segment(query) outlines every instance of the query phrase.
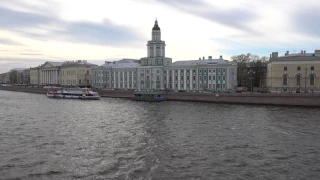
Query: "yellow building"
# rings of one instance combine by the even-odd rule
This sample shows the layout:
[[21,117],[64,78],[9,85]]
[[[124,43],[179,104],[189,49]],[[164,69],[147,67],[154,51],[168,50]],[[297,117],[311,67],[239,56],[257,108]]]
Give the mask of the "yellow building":
[[270,58],[267,68],[267,84],[269,91],[274,92],[304,92],[306,91],[311,92],[320,91],[320,78],[316,77],[320,75],[320,50],[315,50],[315,53],[306,53],[304,50],[299,53],[289,54],[289,51],[286,52],[284,56],[278,56],[278,52],[273,52]]
[[91,86],[92,80],[92,68],[98,65],[87,63],[87,61],[82,61],[78,60],[80,61],[69,61],[60,66],[60,84],[64,86]]
[[35,68],[30,68],[30,84],[35,85],[39,85],[40,83],[40,67],[33,67]]
[[38,67],[32,68],[30,70],[30,83],[34,85],[43,85],[54,86],[58,85],[65,86],[91,86],[92,67],[98,66],[84,61],[79,60],[77,61],[55,62],[48,61]]

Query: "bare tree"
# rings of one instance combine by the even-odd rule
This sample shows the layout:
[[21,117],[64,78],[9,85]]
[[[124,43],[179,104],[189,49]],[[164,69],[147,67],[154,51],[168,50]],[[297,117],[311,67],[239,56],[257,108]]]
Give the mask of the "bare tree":
[[13,70],[9,72],[9,79],[11,84],[16,84],[18,79],[18,72],[15,70]]
[[[251,81],[248,80],[253,77],[252,84],[253,82],[253,87],[262,87],[264,84],[266,80],[266,76],[267,64],[269,60],[269,58],[265,56],[261,57],[258,57],[260,56],[249,53],[248,53],[246,54],[235,55],[231,57],[232,61],[237,63],[238,67],[237,79],[239,88],[240,87],[247,87],[251,86]],[[247,72],[251,71],[251,73]]]

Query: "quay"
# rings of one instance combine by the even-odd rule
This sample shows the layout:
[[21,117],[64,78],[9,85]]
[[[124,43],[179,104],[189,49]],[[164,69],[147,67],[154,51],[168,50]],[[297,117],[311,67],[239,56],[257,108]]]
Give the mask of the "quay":
[[[226,93],[196,92],[166,92],[164,95],[166,100],[171,101],[186,101],[205,102],[218,103],[241,104],[269,105],[295,106],[316,107],[320,107],[320,93],[279,93],[281,94],[273,93]],[[122,98],[132,99],[134,94],[134,90],[114,90],[94,89],[99,93],[101,97]],[[46,94],[47,89],[43,88],[27,87],[5,86],[0,86],[0,90],[14,91],[19,92],[35,93],[42,94]]]

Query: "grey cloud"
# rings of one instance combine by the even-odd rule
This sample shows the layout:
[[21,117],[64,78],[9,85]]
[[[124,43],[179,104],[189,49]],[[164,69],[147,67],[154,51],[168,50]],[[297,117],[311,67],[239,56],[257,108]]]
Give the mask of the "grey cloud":
[[129,43],[135,41],[139,41],[140,39],[138,35],[132,32],[130,28],[122,26],[118,26],[114,24],[107,20],[104,20],[103,24],[98,24],[86,22],[79,22],[71,23],[67,24],[65,29],[61,31],[62,34],[70,36],[73,40],[81,42],[89,42],[94,44],[107,45],[111,43],[114,45],[120,45],[124,43]]
[[41,25],[47,25],[55,21],[54,19],[49,17],[38,15],[38,14],[16,11],[0,7],[0,14],[2,14],[2,16],[0,19],[0,28],[9,29],[21,28],[26,27],[38,27]]
[[300,32],[309,36],[314,36],[320,38],[319,32],[320,32],[319,20],[320,18],[320,10],[319,12],[320,7],[312,7],[308,6],[310,7],[301,7],[296,10],[298,11],[295,11],[291,17],[292,17],[292,22],[294,27],[296,31]]
[[20,55],[34,56],[37,56],[42,55],[44,54],[34,53],[20,53]]
[[257,15],[249,9],[238,8],[238,9],[223,10],[209,4],[203,1],[199,0],[155,0],[157,1],[168,5],[176,8],[184,12],[186,12],[211,21],[220,24],[230,27],[245,31],[252,33],[259,34],[258,32],[248,27],[247,23],[252,21],[256,19]]
[[[115,24],[107,20],[105,20],[102,24],[86,22],[71,22],[65,21],[55,18],[38,14],[22,12],[4,8],[0,8],[0,14],[5,14],[5,18],[0,18],[0,28],[18,32],[27,37],[44,41],[50,41],[51,39],[55,39],[70,41],[74,42],[83,43],[102,45],[109,45],[122,46],[136,44],[134,43],[141,40],[138,34],[133,30],[128,27],[115,25]],[[46,34],[38,34],[34,32],[27,32],[23,30],[25,28],[42,28],[50,31]],[[57,25],[62,29],[54,31],[46,28],[51,25]]]
[[[28,11],[29,12],[43,13],[50,14],[56,14],[60,9],[60,5],[54,0],[45,0],[37,1],[36,3],[37,5],[34,4],[27,1],[17,0],[7,0],[9,1],[5,1],[1,2],[2,6],[7,7],[18,9],[23,9]],[[53,7],[55,8],[52,8]]]
[[0,38],[0,44],[9,45],[22,45],[22,44],[12,40],[3,38]]

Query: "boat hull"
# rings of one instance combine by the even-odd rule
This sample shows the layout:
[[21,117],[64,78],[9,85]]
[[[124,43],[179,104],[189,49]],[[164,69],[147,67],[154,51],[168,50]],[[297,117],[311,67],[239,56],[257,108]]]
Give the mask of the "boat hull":
[[74,96],[70,95],[54,94],[47,94],[48,99],[49,98],[53,98],[66,99],[75,99],[90,100],[99,100],[100,98],[100,96]]
[[132,98],[132,100],[137,101],[141,101],[154,102],[160,102],[165,100],[153,99],[142,99]]

